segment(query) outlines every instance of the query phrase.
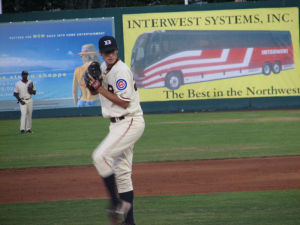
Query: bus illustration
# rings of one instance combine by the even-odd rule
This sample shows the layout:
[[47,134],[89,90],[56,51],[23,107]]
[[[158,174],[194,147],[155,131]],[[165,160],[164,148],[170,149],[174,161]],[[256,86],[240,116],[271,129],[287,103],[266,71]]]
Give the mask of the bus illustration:
[[158,31],[145,32],[138,37],[132,50],[131,63],[131,67],[137,87],[142,88],[153,88],[166,87],[172,90],[178,89],[181,85],[200,82],[224,79],[259,74],[270,75],[271,73],[278,74],[283,70],[294,69],[294,57],[290,31],[238,30],[156,30]]

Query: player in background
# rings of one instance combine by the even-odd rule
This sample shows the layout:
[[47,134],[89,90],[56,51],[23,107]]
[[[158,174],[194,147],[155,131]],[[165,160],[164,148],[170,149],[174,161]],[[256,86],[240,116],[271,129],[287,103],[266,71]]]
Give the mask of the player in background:
[[21,113],[20,126],[20,132],[21,134],[25,133],[25,130],[28,134],[32,132],[32,118],[33,104],[32,95],[36,95],[36,90],[31,80],[28,80],[28,72],[26,71],[22,71],[21,76],[22,76],[22,80],[18,81],[15,86],[14,91],[14,95],[18,101],[20,108]]
[[118,49],[116,41],[112,36],[104,36],[99,41],[99,51],[104,60],[101,66],[102,76],[102,85],[93,94],[100,94],[100,98],[103,117],[110,119],[109,133],[98,147],[93,152],[93,158],[94,164],[98,172],[103,179],[111,200],[111,205],[109,210],[110,224],[114,225],[119,224],[124,216],[123,225],[134,225],[133,204],[134,194],[132,180],[132,165],[134,144],[137,142],[144,132],[145,124],[143,116],[143,112],[140,105],[139,95],[136,88],[132,73],[128,66],[117,57]]
[[[83,62],[83,65],[75,69],[73,79],[73,97],[75,106],[80,107],[92,106],[99,105],[99,97],[91,94],[86,87],[83,78],[83,76],[88,67],[91,62],[96,61],[100,63],[100,59],[97,56],[97,52],[96,47],[92,44],[87,44],[82,46],[81,52],[77,54],[80,55]],[[78,86],[80,87],[81,95],[80,94],[80,99],[78,101]]]

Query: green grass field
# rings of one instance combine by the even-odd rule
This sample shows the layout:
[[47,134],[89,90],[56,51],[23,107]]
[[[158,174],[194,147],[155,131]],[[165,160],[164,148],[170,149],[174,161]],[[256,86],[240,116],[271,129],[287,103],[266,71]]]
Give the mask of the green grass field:
[[[300,155],[300,111],[283,111],[219,112],[214,113],[172,114],[145,115],[146,128],[143,136],[135,146],[134,162],[168,161],[213,159],[293,155]],[[18,130],[19,120],[0,120],[0,169],[13,168],[43,167],[79,165],[92,165],[91,154],[95,148],[105,136],[108,130],[108,121],[100,117],[81,117],[77,118],[61,118],[33,119],[33,134],[20,135]],[[282,120],[287,117],[291,120]]]
[[[141,225],[246,225],[295,225],[300,224],[300,190],[292,190],[290,191],[247,192],[206,194],[178,196],[138,197],[135,200],[135,206],[136,224]],[[107,220],[104,209],[107,205],[107,200],[90,199],[80,200],[48,202],[9,204],[0,205],[0,221],[2,225],[107,225]]]
[[[193,160],[238,158],[249,157],[264,157],[300,155],[300,110],[276,111],[219,112],[145,115],[146,125],[145,133],[136,145],[134,159],[135,163],[142,162]],[[251,224],[271,225],[300,224],[300,190],[278,191],[227,193],[200,195],[150,197],[136,197],[136,208],[135,212],[137,225],[180,225]],[[91,155],[94,149],[105,136],[108,130],[108,121],[100,117],[79,117],[77,118],[57,118],[33,119],[33,133],[22,135],[18,132],[19,120],[0,120],[0,169],[40,167],[52,167],[78,165],[92,165]],[[0,224],[6,225],[65,224],[106,224],[106,217],[104,209],[108,200],[86,199],[68,201],[6,204],[0,205]]]

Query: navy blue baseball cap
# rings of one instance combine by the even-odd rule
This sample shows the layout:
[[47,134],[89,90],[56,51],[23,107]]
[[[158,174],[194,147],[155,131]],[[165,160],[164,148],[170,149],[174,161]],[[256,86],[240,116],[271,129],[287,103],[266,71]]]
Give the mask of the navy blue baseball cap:
[[24,70],[23,70],[21,74],[23,76],[24,75],[28,75],[29,74],[28,71]]
[[102,37],[99,41],[99,49],[101,53],[104,53],[116,50],[118,50],[117,43],[114,37],[110,36],[106,36]]

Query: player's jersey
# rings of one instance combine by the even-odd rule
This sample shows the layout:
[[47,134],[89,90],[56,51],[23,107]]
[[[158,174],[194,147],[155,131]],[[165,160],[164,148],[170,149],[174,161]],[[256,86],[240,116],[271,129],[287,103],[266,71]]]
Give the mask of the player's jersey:
[[28,85],[33,82],[30,80],[29,80],[25,83],[21,80],[17,82],[14,89],[14,92],[19,94],[19,96],[22,100],[26,99],[24,100],[30,99],[32,95],[28,93]]
[[77,92],[78,84],[79,84],[81,92],[80,100],[91,101],[97,99],[97,94],[96,96],[92,95],[86,87],[84,79],[84,74],[88,67],[90,63],[85,63],[85,64],[81,66],[76,68],[74,72],[73,83],[73,94],[77,96]]
[[106,72],[107,67],[105,62],[102,63],[101,67],[103,79],[103,87],[109,91],[116,94],[119,98],[125,101],[130,101],[129,106],[125,109],[112,102],[106,98],[100,94],[100,98],[102,110],[102,114],[104,118],[116,117],[127,116],[127,115],[132,116],[140,116],[144,114],[141,108],[140,103],[139,95],[134,82],[133,75],[131,71],[125,63],[120,60],[110,69],[110,71]]

